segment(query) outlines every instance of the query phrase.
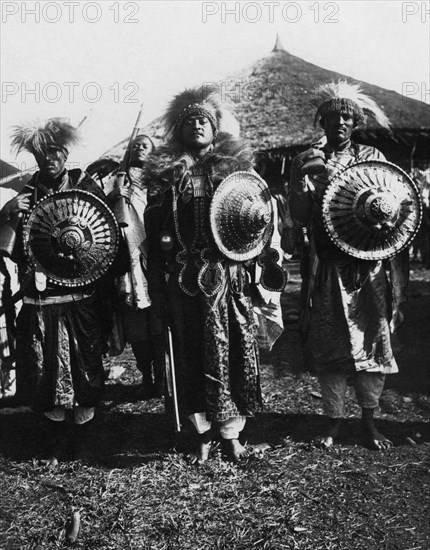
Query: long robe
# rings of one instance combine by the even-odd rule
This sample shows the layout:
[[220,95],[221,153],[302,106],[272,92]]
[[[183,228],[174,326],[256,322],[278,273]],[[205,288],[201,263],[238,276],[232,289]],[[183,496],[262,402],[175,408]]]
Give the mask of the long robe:
[[[408,276],[408,267],[405,255],[401,253],[389,261],[370,261],[353,258],[336,247],[329,238],[323,224],[321,209],[323,194],[332,177],[340,171],[357,162],[367,160],[384,160],[382,153],[375,148],[353,143],[343,151],[333,151],[326,144],[323,148],[327,158],[327,173],[301,177],[293,170],[292,177],[298,178],[305,187],[303,200],[310,200],[312,205],[310,219],[305,222],[308,228],[309,250],[303,259],[302,270],[303,276],[303,299],[302,328],[309,369],[318,372],[342,370],[393,373],[398,371],[391,344],[391,329],[399,304],[405,300],[405,288]],[[291,213],[294,218],[295,213],[292,207]]]
[[[150,296],[154,304],[162,295],[167,299],[169,319],[173,337],[174,355],[181,412],[187,414],[205,411],[210,419],[222,422],[234,416],[252,416],[261,406],[258,348],[255,338],[256,320],[250,297],[248,275],[244,263],[227,260],[218,251],[212,238],[209,226],[209,207],[214,190],[227,175],[238,170],[251,170],[251,158],[239,142],[219,136],[217,144],[200,163],[195,164],[183,151],[162,150],[148,162],[148,208],[145,215],[148,240],[148,276]],[[169,250],[166,244],[170,238],[172,246]]]

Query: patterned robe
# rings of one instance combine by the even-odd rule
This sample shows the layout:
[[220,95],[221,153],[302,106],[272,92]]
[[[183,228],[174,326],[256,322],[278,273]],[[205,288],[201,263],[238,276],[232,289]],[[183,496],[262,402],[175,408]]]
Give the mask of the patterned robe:
[[[46,290],[40,295],[34,286],[34,275],[30,277],[30,283],[24,283],[30,268],[23,252],[21,239],[16,258],[21,276],[21,284],[25,284],[23,295],[31,299],[58,298],[58,303],[41,305],[30,303],[24,303],[17,319],[17,360],[16,364],[17,384],[17,398],[22,403],[30,405],[37,411],[51,411],[56,405],[71,409],[76,403],[85,407],[93,407],[100,401],[104,380],[104,374],[102,362],[102,318],[101,305],[96,292],[96,285],[92,284],[78,289],[58,286],[48,282]],[[81,170],[71,170],[63,175],[62,183],[56,190],[77,188],[92,192],[100,198],[104,198],[104,194],[93,180]],[[37,172],[24,188],[23,193],[32,193],[31,205],[50,192],[39,179]],[[83,293],[89,297],[73,301],[61,302],[62,297],[76,292]]]
[[[303,259],[302,265],[303,283],[302,293],[303,299],[302,327],[309,369],[318,373],[328,370],[344,370],[394,373],[398,370],[391,346],[391,333],[393,314],[404,299],[404,292],[407,281],[408,266],[402,253],[389,261],[366,261],[351,257],[334,245],[328,236],[323,224],[321,205],[324,192],[331,178],[338,172],[359,161],[372,160],[385,160],[381,152],[371,147],[352,143],[343,151],[333,151],[327,144],[323,148],[327,161],[327,173],[302,177],[293,169],[291,176],[305,185],[304,200],[311,200],[312,208],[310,218],[307,223],[310,246],[309,252]],[[294,219],[294,207],[291,212]]]
[[227,260],[219,252],[212,238],[209,225],[209,207],[214,190],[225,177],[235,171],[252,169],[251,156],[240,142],[220,135],[214,148],[198,164],[182,151],[161,150],[148,161],[148,206],[145,216],[148,240],[148,279],[151,298],[154,304],[163,296],[167,301],[170,325],[172,332],[180,410],[187,415],[198,412],[206,412],[209,419],[221,422],[235,416],[251,416],[261,407],[258,349],[255,338],[256,320],[250,297],[248,274],[244,263]]

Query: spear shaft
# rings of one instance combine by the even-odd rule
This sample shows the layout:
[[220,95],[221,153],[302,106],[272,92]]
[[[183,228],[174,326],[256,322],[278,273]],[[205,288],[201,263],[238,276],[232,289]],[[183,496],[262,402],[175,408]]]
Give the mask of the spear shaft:
[[[130,157],[130,151],[132,143],[136,137],[140,128],[140,121],[143,110],[143,103],[142,103],[125,152],[119,167],[115,184],[116,187],[120,187],[125,186],[129,159]],[[115,203],[113,209],[119,225],[121,227],[126,227],[130,225],[129,205],[125,197],[120,196]]]

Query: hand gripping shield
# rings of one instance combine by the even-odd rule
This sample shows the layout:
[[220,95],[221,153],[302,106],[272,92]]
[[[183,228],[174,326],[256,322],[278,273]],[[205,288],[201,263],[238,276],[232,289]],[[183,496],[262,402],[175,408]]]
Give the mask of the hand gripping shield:
[[415,184],[405,172],[395,165],[384,161],[363,161],[352,165],[334,176],[326,189],[322,203],[322,212],[324,224],[329,236],[338,247],[351,256],[366,260],[381,260],[394,256],[409,244],[419,229],[422,213],[421,199]]
[[70,287],[80,287],[96,281],[106,272],[116,256],[119,236],[117,223],[113,214],[106,204],[93,194],[83,190],[75,189],[50,194],[37,202],[34,208],[24,221],[23,232],[24,248],[28,258],[37,270],[43,272],[48,279],[59,285]]
[[220,252],[229,259],[236,261],[245,261],[255,258],[261,253],[271,237],[273,229],[273,210],[270,191],[265,181],[255,173],[244,171],[239,171],[231,174],[224,179],[216,190],[213,196],[210,209],[210,227],[216,244]]

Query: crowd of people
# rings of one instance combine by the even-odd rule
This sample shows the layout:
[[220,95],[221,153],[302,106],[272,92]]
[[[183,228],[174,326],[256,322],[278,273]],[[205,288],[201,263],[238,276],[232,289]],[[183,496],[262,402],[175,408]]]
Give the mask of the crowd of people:
[[[11,360],[15,362],[17,403],[29,405],[39,415],[49,442],[45,459],[55,465],[69,438],[78,457],[97,406],[103,396],[104,373],[102,359],[109,349],[109,343],[116,334],[116,354],[129,342],[142,378],[142,399],[170,397],[174,371],[174,400],[181,421],[188,417],[196,431],[196,445],[191,461],[200,464],[208,460],[214,440],[219,436],[229,457],[237,462],[248,454],[240,437],[247,419],[262,410],[259,344],[270,348],[281,333],[280,293],[285,286],[274,199],[266,199],[267,212],[255,213],[257,207],[251,203],[252,224],[237,204],[228,211],[233,223],[225,232],[235,245],[242,227],[249,233],[250,254],[227,253],[213,233],[218,210],[214,206],[215,193],[230,176],[261,180],[254,169],[253,152],[228,123],[232,117],[211,90],[195,89],[178,94],[169,105],[163,118],[165,133],[163,146],[156,148],[150,136],[139,133],[127,147],[125,185],[117,186],[106,196],[97,179],[120,172],[119,163],[97,161],[85,171],[65,168],[69,150],[78,140],[77,130],[63,119],[51,119],[39,129],[16,128],[11,145],[34,154],[39,169],[21,192],[1,206],[0,223],[4,226],[21,217],[11,259],[18,265],[22,304],[15,324],[8,294],[2,292],[3,318],[9,320],[2,334],[2,371],[10,371]],[[301,260],[303,307],[301,329],[309,369],[318,377],[328,424],[319,444],[325,448],[334,444],[344,415],[344,401],[348,380],[353,382],[361,409],[363,431],[367,445],[376,450],[387,450],[392,443],[376,429],[374,418],[386,375],[398,371],[391,345],[391,335],[401,320],[408,273],[407,253],[399,253],[387,262],[356,259],[338,248],[327,235],[321,215],[323,193],[337,173],[362,160],[385,160],[380,150],[353,143],[352,130],[364,126],[367,114],[385,128],[390,124],[380,108],[355,86],[340,82],[319,87],[315,94],[316,118],[325,136],[294,159],[284,207],[292,230],[306,228],[310,244]],[[74,188],[93,194],[114,210],[119,200],[125,200],[129,222],[118,229],[118,252],[105,274],[77,287],[53,281],[29,254],[23,236],[23,222],[42,198]],[[4,260],[0,256],[2,283],[9,277]],[[171,332],[170,346],[166,344],[166,328]]]

